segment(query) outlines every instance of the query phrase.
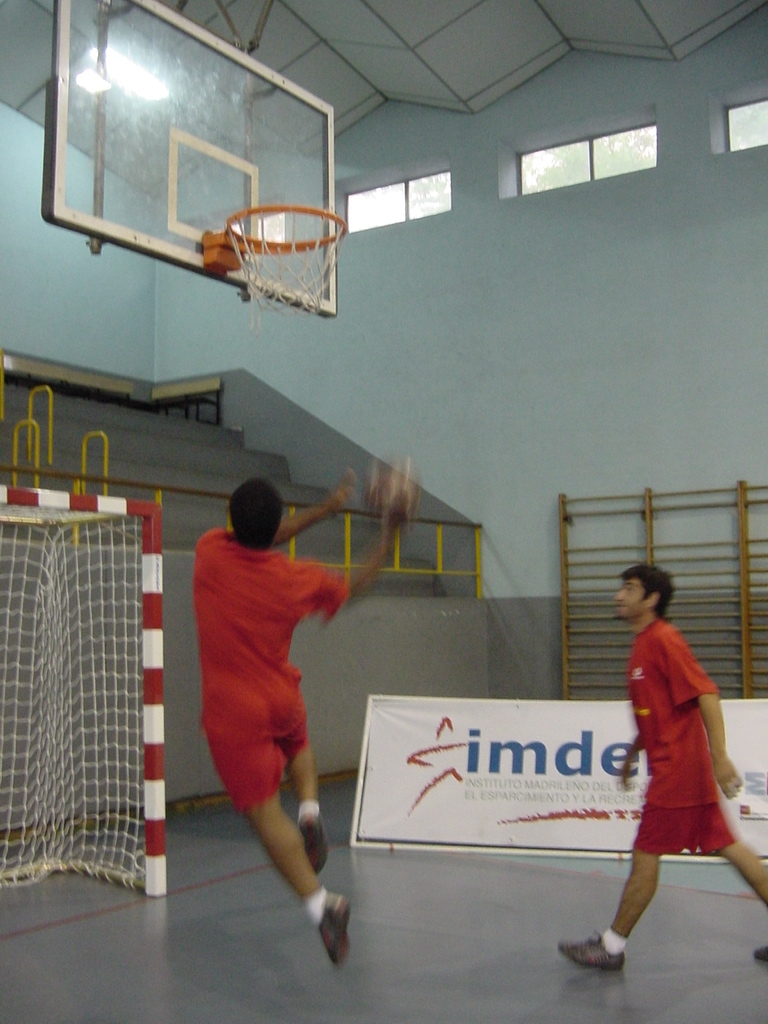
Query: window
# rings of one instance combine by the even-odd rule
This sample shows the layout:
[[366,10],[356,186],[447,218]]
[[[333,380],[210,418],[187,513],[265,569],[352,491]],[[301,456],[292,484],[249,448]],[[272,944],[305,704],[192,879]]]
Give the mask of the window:
[[347,218],[350,232],[353,232],[406,221],[405,183],[398,183],[363,192],[349,195],[347,199]]
[[655,167],[657,154],[657,130],[654,124],[613,134],[590,138],[570,144],[523,154],[520,159],[521,193],[526,194],[539,192]]
[[450,172],[448,171],[416,179],[407,183],[408,197],[408,219],[413,220],[431,216],[451,210],[451,179]]
[[525,154],[521,158],[522,194],[534,193],[567,186],[590,180],[589,145],[586,141]]
[[728,143],[730,151],[742,150],[768,144],[768,99],[758,102],[731,107],[727,110],[728,132]]
[[449,211],[451,207],[451,179],[450,170],[411,180],[395,183],[366,191],[349,194],[347,198],[347,219],[350,233],[376,227],[418,219]]

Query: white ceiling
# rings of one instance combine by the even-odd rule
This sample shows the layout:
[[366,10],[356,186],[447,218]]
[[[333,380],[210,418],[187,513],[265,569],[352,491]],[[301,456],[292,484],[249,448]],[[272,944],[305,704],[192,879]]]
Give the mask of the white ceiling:
[[[251,52],[253,57],[334,105],[338,134],[388,100],[399,100],[470,113],[480,111],[574,49],[664,60],[680,60],[765,4],[768,0],[232,0],[172,0],[168,5],[217,34]],[[41,123],[44,115],[44,86],[50,70],[52,0],[0,0],[0,100]]]

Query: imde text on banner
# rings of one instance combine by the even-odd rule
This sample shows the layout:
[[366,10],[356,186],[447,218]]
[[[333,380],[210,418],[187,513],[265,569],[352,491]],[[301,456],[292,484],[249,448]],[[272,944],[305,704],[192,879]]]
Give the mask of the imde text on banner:
[[[355,846],[382,843],[515,851],[526,850],[626,854],[632,848],[648,779],[644,754],[633,770],[631,790],[626,791],[620,786],[621,768],[636,728],[627,702],[502,701],[372,696],[369,700],[351,842]],[[738,833],[762,855],[768,855],[768,751],[763,740],[768,730],[768,701],[723,701],[730,754],[746,781],[741,795],[726,804],[726,812]]]

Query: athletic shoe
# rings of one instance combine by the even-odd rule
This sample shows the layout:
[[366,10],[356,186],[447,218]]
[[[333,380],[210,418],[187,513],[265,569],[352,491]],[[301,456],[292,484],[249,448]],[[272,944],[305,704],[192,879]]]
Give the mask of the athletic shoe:
[[317,873],[321,871],[326,862],[328,854],[328,840],[326,831],[321,815],[314,818],[306,817],[298,824],[304,841],[305,850],[313,870]]
[[341,965],[347,957],[349,949],[349,941],[347,933],[347,929],[350,913],[349,903],[344,896],[328,893],[326,899],[326,903],[322,919],[319,928],[322,939],[331,960],[335,965]]
[[621,970],[625,961],[624,951],[615,955],[608,953],[603,944],[600,934],[596,933],[585,941],[576,943],[560,942],[558,948],[560,952],[574,962],[582,966],[592,967],[604,970]]
[[768,945],[763,947],[759,948],[754,951],[754,957],[758,960],[768,962]]

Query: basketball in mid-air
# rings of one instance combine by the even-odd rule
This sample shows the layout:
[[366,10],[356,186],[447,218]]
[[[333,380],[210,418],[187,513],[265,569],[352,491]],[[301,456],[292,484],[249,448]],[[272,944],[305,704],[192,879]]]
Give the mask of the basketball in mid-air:
[[365,484],[364,498],[367,509],[373,513],[385,517],[390,516],[402,522],[414,519],[418,513],[421,493],[420,477],[410,458],[394,460],[390,465],[377,460],[372,465],[367,476]]

